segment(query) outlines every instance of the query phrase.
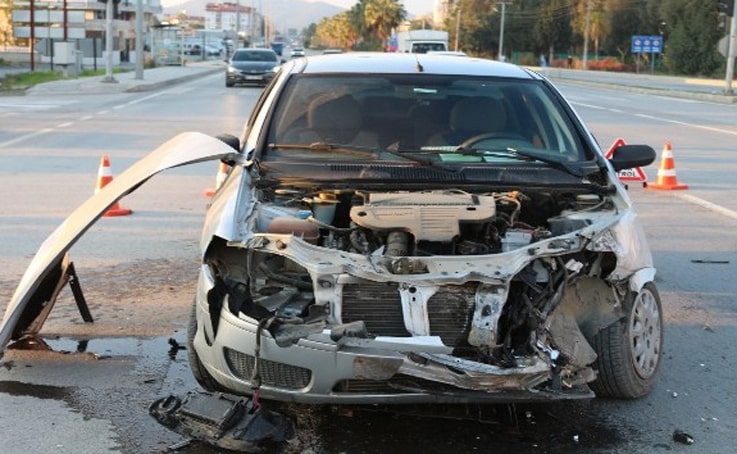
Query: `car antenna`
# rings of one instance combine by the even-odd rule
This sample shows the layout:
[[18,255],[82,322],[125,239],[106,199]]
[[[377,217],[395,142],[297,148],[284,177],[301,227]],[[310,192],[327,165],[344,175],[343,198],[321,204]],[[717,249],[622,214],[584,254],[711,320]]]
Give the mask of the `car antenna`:
[[421,63],[420,63],[418,54],[415,53],[416,63],[416,68],[417,72],[424,72],[424,68]]

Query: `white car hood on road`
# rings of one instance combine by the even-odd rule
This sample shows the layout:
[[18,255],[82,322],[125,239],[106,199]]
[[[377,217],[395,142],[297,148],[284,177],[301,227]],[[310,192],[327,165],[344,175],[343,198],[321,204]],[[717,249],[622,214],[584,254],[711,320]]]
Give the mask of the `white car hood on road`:
[[[5,347],[11,339],[24,334],[36,334],[42,323],[35,322],[37,318],[46,316],[54,303],[54,299],[63,281],[67,266],[66,253],[85,232],[117,201],[137,188],[157,173],[174,167],[226,158],[237,159],[238,154],[234,149],[218,139],[201,133],[187,132],[176,136],[136,163],[77,208],[43,243],[24,274],[8,306],[0,327],[0,358]],[[27,332],[28,326],[33,326],[32,332]]]

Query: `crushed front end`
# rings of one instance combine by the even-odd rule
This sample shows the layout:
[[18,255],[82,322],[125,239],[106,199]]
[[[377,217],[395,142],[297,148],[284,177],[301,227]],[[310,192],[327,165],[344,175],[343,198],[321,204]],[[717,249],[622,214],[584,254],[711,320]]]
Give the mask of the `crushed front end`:
[[597,378],[594,366],[597,355],[590,342],[598,332],[624,316],[621,302],[652,278],[652,264],[642,234],[627,200],[616,192],[604,195],[581,191],[512,191],[481,193],[458,190],[405,191],[316,188],[285,185],[252,191],[236,211],[241,238],[227,240],[214,229],[206,248],[196,301],[197,325],[194,346],[207,374],[221,387],[245,395],[259,387],[262,396],[279,400],[319,403],[491,402],[593,397],[587,384]]

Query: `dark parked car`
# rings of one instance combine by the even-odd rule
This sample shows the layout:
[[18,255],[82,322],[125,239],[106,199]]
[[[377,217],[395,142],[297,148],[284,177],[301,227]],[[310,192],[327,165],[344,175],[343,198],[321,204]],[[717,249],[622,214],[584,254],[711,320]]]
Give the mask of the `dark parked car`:
[[225,85],[230,88],[236,84],[252,84],[265,85],[272,79],[279,68],[281,61],[278,55],[272,49],[248,48],[236,50],[229,60],[226,75]]
[[0,326],[0,344],[38,332],[66,275],[67,251],[87,228],[121,197],[164,169],[210,160],[222,160],[232,167],[210,202],[201,239],[201,267],[190,318],[187,349],[193,374],[205,388],[247,395],[259,389],[261,398],[310,403],[474,403],[602,397],[635,398],[646,395],[656,382],[662,362],[663,320],[651,255],[631,201],[615,172],[653,162],[656,152],[647,145],[625,145],[615,149],[609,162],[577,114],[547,79],[527,69],[489,60],[428,54],[357,53],[290,59],[262,94],[240,137],[211,138],[194,132],[178,136],[126,171],[83,205],[48,239],[24,276]]

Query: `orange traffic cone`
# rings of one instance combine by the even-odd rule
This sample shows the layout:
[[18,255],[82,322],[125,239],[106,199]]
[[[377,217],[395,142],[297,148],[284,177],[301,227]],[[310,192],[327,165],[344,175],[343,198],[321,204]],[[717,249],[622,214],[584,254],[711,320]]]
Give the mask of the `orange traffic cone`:
[[[97,185],[96,183],[95,194],[96,194],[111,181],[113,180],[112,172],[108,155],[103,155],[98,172]],[[116,202],[102,215],[106,217],[129,215],[133,212],[131,209],[120,207],[119,203]]]
[[656,183],[646,185],[647,189],[664,190],[677,190],[688,189],[688,185],[678,183],[676,173],[674,166],[674,160],[670,141],[666,142],[663,149],[662,154],[660,167],[657,173],[657,178]]
[[229,168],[228,164],[221,161],[219,165],[218,171],[216,177],[215,188],[209,188],[204,191],[204,195],[209,198],[213,196],[217,190],[221,187],[227,176]]

